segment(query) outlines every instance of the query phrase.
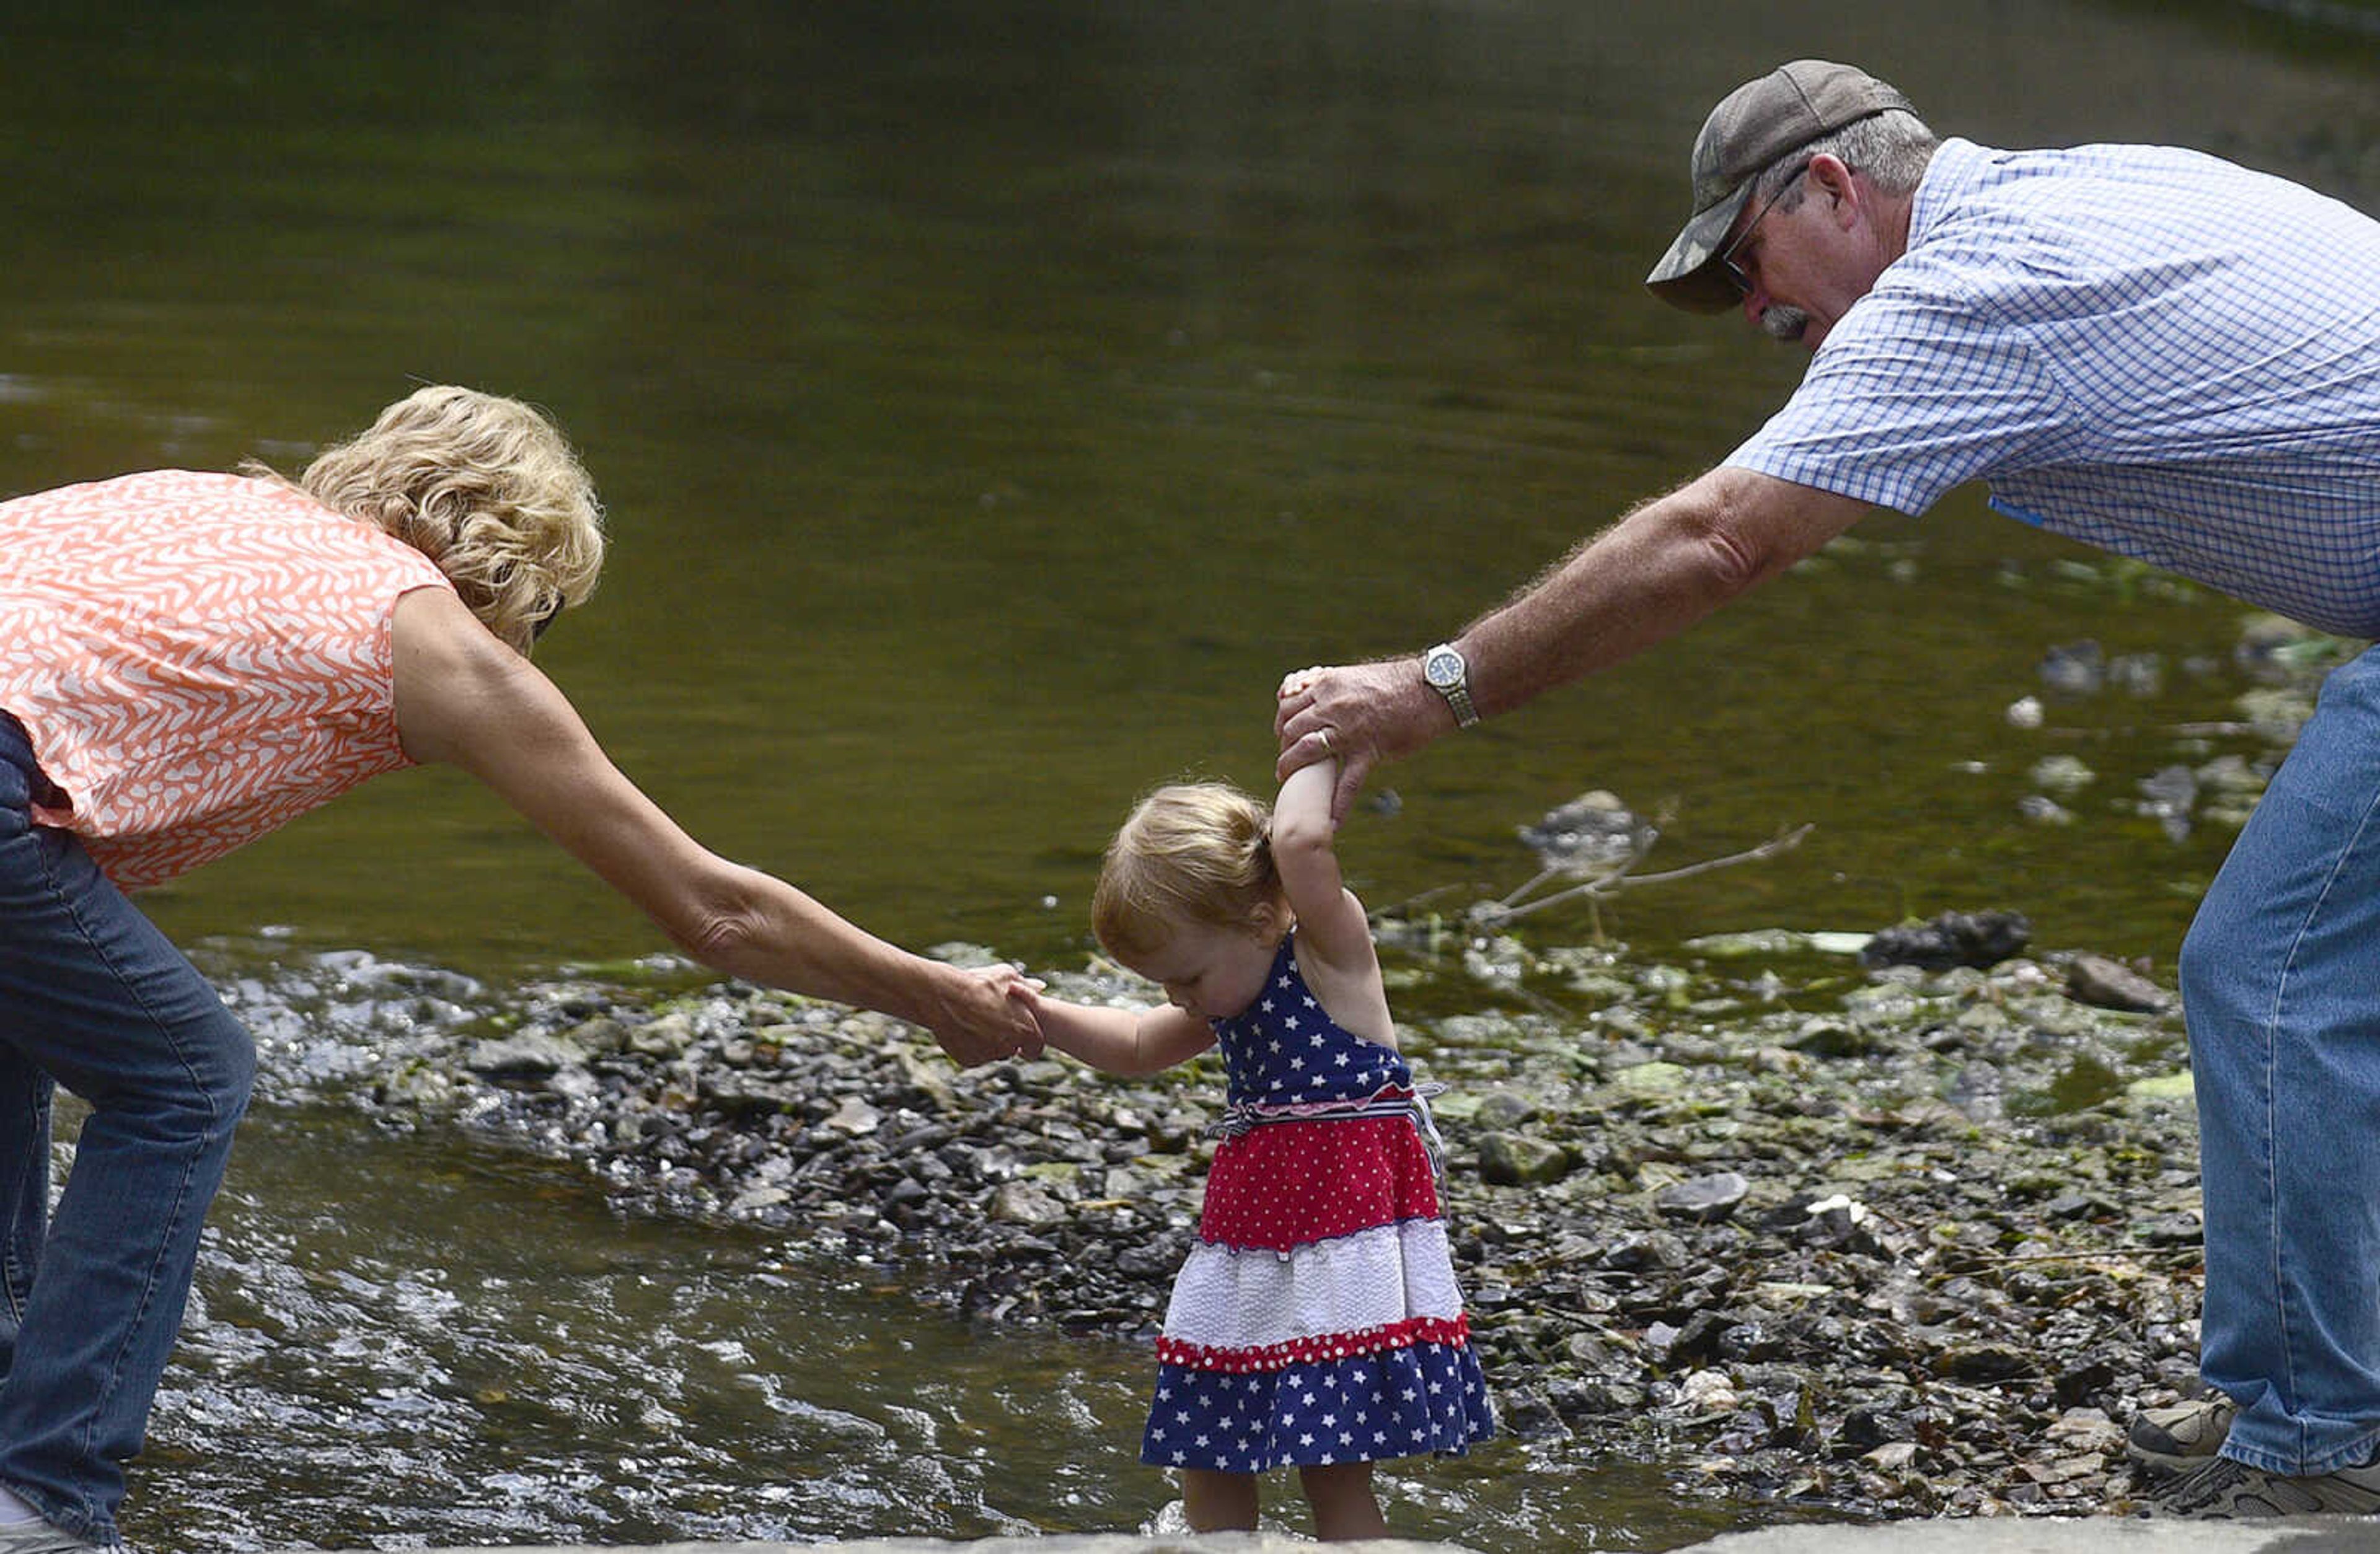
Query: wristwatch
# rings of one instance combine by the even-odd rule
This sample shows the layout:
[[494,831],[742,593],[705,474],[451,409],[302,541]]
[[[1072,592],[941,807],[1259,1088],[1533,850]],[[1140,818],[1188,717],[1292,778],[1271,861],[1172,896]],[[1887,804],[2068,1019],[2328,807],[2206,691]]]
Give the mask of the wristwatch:
[[1478,723],[1480,719],[1470,696],[1467,679],[1467,663],[1461,652],[1451,643],[1442,643],[1428,650],[1422,660],[1425,681],[1446,699],[1460,728],[1468,728]]

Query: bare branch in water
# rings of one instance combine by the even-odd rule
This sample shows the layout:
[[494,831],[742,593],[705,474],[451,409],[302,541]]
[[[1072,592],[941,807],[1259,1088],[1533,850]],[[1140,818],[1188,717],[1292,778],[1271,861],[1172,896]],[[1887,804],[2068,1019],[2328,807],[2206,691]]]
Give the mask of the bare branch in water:
[[1806,823],[1790,829],[1752,849],[1650,874],[1635,875],[1629,871],[1643,858],[1650,844],[1597,876],[1535,900],[1523,900],[1528,892],[1564,870],[1548,868],[1500,900],[1476,904],[1470,912],[1474,920],[1489,924],[1504,922],[1561,903],[1585,896],[1592,903],[1625,889],[1677,880],[1720,868],[1775,856],[1796,846],[1815,827]]

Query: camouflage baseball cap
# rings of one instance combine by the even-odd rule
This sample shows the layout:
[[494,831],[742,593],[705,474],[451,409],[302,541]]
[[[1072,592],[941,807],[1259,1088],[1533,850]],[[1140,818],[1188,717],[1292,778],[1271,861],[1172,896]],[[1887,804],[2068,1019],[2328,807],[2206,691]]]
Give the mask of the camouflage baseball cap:
[[1792,61],[1735,90],[1711,111],[1694,142],[1691,161],[1694,214],[1645,283],[1663,301],[1694,312],[1721,313],[1738,305],[1741,297],[1717,259],[1758,174],[1811,142],[1860,119],[1911,105],[1899,91],[1853,67],[1813,59]]

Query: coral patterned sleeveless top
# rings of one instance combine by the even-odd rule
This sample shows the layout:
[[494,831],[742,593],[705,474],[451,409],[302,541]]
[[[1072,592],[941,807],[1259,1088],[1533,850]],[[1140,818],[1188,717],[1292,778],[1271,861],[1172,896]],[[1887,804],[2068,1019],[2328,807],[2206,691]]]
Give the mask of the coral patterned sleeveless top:
[[35,822],[77,832],[108,878],[124,888],[157,883],[231,851],[375,775],[407,764],[395,727],[392,620],[397,597],[417,588],[451,586],[431,560],[404,543],[267,480],[159,470],[0,502],[0,707],[25,725],[43,771],[61,791],[33,807]]

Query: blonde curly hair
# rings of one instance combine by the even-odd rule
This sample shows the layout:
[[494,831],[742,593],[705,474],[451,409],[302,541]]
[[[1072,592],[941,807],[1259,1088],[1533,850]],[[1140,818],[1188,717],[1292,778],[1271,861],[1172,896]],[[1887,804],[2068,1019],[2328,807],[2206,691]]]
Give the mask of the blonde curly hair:
[[1130,814],[1108,846],[1091,905],[1092,930],[1110,953],[1126,961],[1155,953],[1184,924],[1235,929],[1255,924],[1265,908],[1281,904],[1284,892],[1270,850],[1270,807],[1226,783],[1204,782],[1164,785],[1150,792]]
[[[518,401],[452,385],[431,385],[385,407],[369,429],[320,453],[293,484],[333,510],[372,525],[424,553],[452,580],[462,601],[493,634],[526,656],[540,629],[562,609],[581,602],[594,591],[605,551],[601,508],[590,479],[559,429],[538,409]],[[247,471],[280,478],[260,465]]]

